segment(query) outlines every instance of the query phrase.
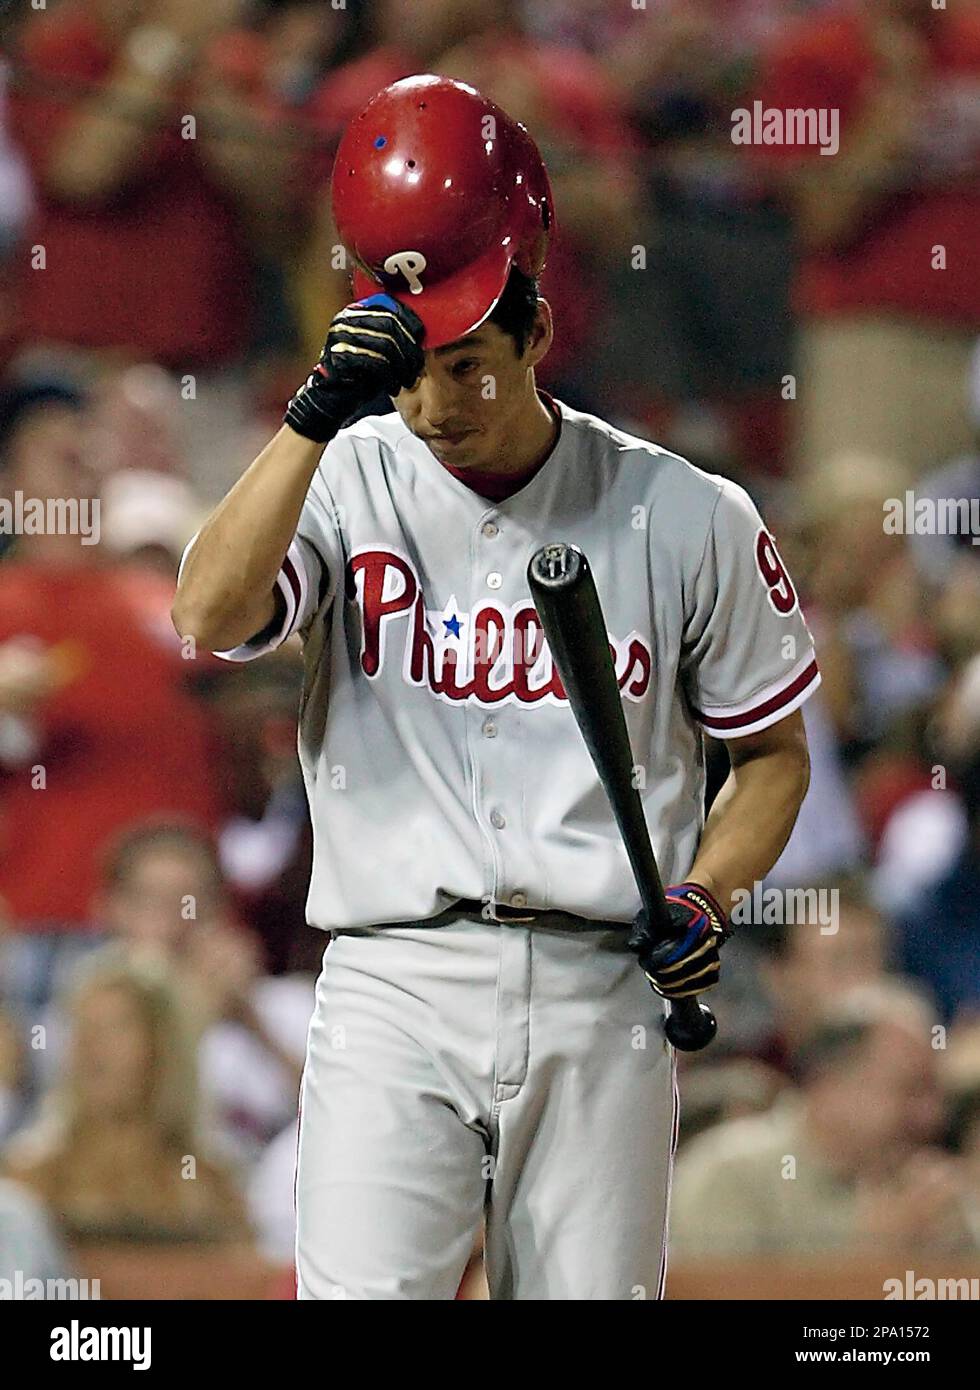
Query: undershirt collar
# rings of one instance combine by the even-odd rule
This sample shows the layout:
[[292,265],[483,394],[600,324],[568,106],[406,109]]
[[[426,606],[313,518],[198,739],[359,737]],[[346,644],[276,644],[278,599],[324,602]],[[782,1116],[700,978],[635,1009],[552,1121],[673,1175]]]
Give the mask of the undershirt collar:
[[551,447],[542,459],[521,474],[500,474],[468,469],[458,469],[446,463],[440,463],[450,474],[473,491],[491,501],[498,502],[505,500],[522,489],[550,459],[558,442],[561,432],[561,414],[553,398],[545,391],[539,390],[538,395],[548,409],[558,428]]

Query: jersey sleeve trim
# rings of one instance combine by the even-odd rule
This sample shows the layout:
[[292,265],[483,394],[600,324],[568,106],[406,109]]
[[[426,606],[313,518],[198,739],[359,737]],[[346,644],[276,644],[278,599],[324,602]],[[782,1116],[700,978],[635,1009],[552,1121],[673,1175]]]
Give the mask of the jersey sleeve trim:
[[703,711],[695,709],[694,714],[707,733],[720,738],[742,737],[763,730],[796,710],[820,684],[821,677],[814,654],[810,651],[783,680],[754,696],[749,701],[727,706],[713,706]]
[[225,660],[235,662],[246,662],[277,649],[309,618],[310,581],[299,545],[295,540],[290,544],[277,578],[277,586],[286,606],[282,621],[274,631],[264,634],[261,642],[247,642],[227,651],[217,651],[213,655]]

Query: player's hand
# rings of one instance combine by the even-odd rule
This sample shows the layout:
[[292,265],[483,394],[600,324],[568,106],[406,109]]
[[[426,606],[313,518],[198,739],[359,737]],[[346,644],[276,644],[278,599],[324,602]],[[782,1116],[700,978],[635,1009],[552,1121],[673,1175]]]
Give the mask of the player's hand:
[[297,433],[316,442],[327,443],[359,409],[381,393],[394,396],[417,380],[425,363],[421,346],[424,327],[416,314],[390,296],[378,294],[344,307],[333,319],[320,360],[311,375],[289,403],[284,421]]
[[720,947],[731,933],[724,914],[716,902],[699,884],[685,883],[666,890],[666,902],[674,933],[669,941],[658,941],[651,934],[645,913],[641,912],[635,920],[629,943],[654,990],[664,998],[675,999],[698,994],[714,986],[720,977]]

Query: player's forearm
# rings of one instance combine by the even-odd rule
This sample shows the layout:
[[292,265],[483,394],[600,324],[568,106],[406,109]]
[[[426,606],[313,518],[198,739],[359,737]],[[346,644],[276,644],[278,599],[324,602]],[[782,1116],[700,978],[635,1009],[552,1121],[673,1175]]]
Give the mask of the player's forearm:
[[419,378],[425,363],[420,345],[423,324],[408,308],[383,295],[343,309],[333,320],[320,360],[287,406],[284,425],[226,497],[202,529],[183,565],[172,615],[177,632],[216,652],[233,649],[264,631],[276,616],[276,581],[287,550],[295,534],[306,498],[325,446],[361,406],[383,392],[392,398]]
[[695,862],[686,878],[707,888],[727,914],[731,912],[736,891],[745,890],[765,878],[785,846],[794,825],[809,783],[809,766],[805,738],[800,741],[735,763],[708,816]]
[[191,636],[207,650],[229,650],[261,632],[274,617],[276,578],[294,533],[324,445],[305,439],[284,425],[211,515],[198,536],[184,564],[171,615],[180,636]]

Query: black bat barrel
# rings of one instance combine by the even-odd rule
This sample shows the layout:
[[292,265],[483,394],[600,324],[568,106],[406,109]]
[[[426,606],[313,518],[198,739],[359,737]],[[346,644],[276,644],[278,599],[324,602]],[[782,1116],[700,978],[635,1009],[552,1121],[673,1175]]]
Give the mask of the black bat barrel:
[[[571,708],[614,812],[647,917],[655,933],[666,940],[673,935],[663,888],[638,791],[633,784],[633,757],[605,622],[587,558],[576,546],[555,542],[538,549],[528,566],[528,580],[535,606]],[[714,1015],[693,997],[672,1002],[665,1029],[669,1041],[680,1050],[693,1051],[705,1047],[717,1033]]]

